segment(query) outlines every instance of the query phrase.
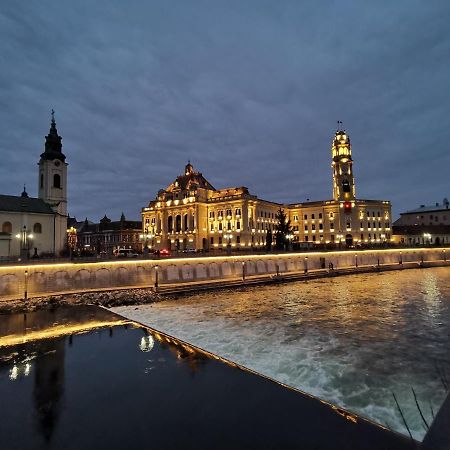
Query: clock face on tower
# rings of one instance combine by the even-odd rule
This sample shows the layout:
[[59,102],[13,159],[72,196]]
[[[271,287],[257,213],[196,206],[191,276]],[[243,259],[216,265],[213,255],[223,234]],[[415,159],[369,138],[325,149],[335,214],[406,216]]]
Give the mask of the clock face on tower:
[[54,163],[56,167],[59,167],[61,163],[59,162],[61,161],[55,161],[55,163]]

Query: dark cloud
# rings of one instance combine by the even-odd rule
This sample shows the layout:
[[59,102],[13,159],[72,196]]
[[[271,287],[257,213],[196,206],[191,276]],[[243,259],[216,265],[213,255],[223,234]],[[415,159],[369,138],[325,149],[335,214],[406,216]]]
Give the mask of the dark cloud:
[[72,215],[97,219],[105,213],[116,219],[123,210],[129,218],[138,218],[141,208],[180,173],[189,158],[216,188],[244,184],[257,196],[282,203],[331,197],[330,146],[336,120],[341,119],[352,137],[358,197],[391,199],[396,212],[439,200],[450,195],[448,178],[450,133],[449,116],[450,33],[447,22],[450,12],[449,1],[346,2],[200,1],[77,1],[3,2],[0,6],[0,146],[2,161],[0,168],[0,193],[17,194],[25,181],[31,194],[37,194],[37,163],[49,125],[49,111],[53,106],[69,164],[69,209]]

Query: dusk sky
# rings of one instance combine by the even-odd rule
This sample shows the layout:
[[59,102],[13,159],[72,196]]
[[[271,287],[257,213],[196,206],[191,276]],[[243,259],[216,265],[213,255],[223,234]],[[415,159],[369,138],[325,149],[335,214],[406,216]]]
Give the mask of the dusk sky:
[[245,186],[260,198],[284,203],[331,198],[331,143],[337,120],[342,120],[352,140],[357,198],[392,200],[394,213],[450,198],[450,26],[450,1],[416,0],[377,1],[190,1],[74,1],[0,2],[0,194],[19,195],[25,182],[30,196],[37,196],[37,164],[50,124],[50,112],[53,107],[69,168],[69,214],[97,221],[105,214],[118,221],[122,210],[129,219],[140,219],[140,210],[182,172],[188,159],[216,187]]

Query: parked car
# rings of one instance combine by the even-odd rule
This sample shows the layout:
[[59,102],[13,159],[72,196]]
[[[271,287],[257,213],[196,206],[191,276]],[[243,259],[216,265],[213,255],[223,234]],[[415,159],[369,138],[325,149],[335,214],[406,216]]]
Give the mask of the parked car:
[[136,251],[132,249],[121,248],[119,249],[114,250],[114,256],[118,258],[135,258],[139,256],[139,255]]
[[164,249],[156,250],[154,251],[154,255],[158,257],[166,257],[170,256],[170,250],[166,248],[162,248]]

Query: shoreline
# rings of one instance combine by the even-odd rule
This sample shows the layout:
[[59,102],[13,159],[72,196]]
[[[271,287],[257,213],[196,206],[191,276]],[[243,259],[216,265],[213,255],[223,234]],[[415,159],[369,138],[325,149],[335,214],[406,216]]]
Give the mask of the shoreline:
[[421,269],[450,266],[450,261],[442,260],[438,261],[427,261],[422,263],[412,262],[405,262],[398,264],[371,265],[355,267],[346,267],[338,269],[316,269],[305,272],[295,272],[247,276],[244,281],[241,277],[223,280],[210,280],[199,282],[193,282],[163,283],[156,290],[154,286],[142,287],[132,287],[128,286],[120,288],[115,287],[80,291],[70,291],[30,297],[25,300],[20,298],[0,300],[0,315],[54,309],[60,306],[95,305],[108,308],[120,306],[149,304],[180,297],[187,296],[200,292],[222,290],[244,289],[248,287],[261,286],[272,284],[319,279],[370,273],[379,273],[398,270]]

